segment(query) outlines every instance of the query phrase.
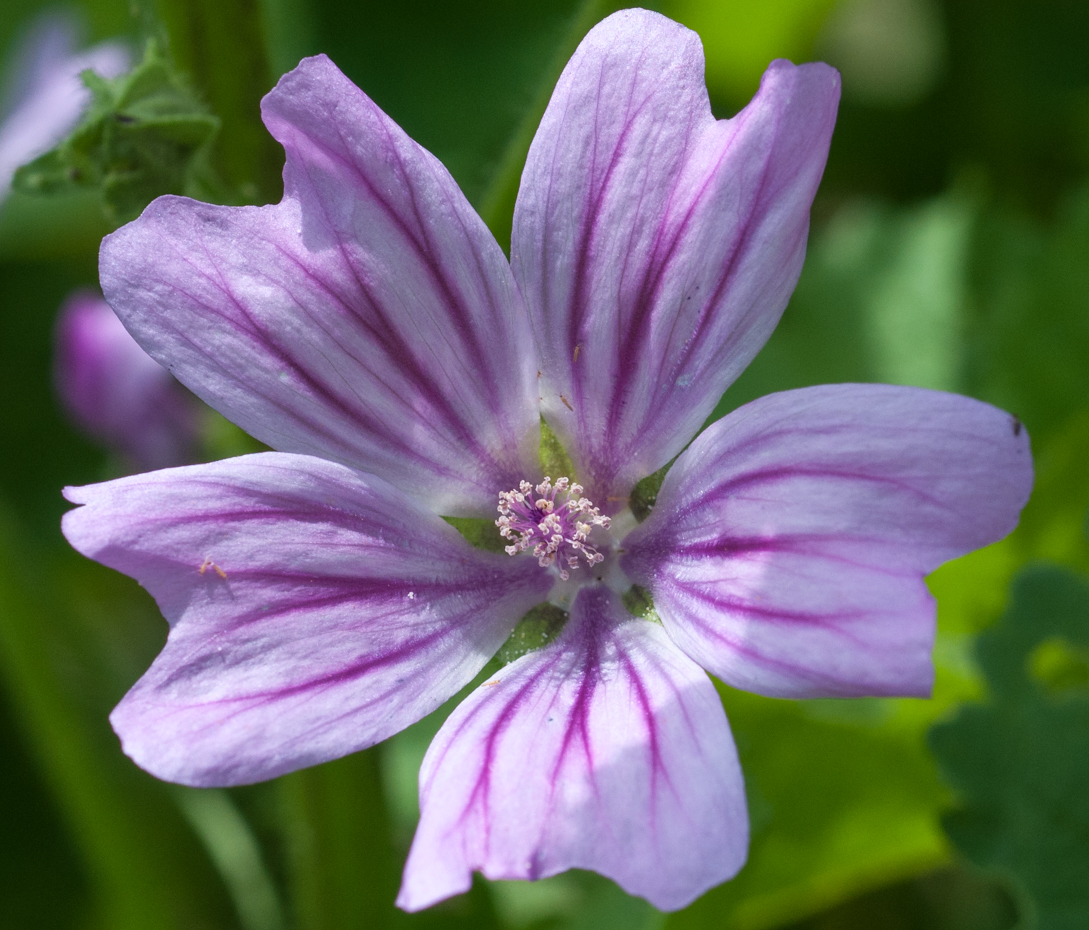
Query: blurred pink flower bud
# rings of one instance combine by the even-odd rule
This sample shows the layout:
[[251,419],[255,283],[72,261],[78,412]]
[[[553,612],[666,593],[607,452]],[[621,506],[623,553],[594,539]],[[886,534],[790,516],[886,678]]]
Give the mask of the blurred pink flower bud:
[[77,292],[68,299],[61,311],[56,330],[55,383],[62,405],[75,424],[90,436],[124,457],[137,470],[160,468],[193,462],[198,428],[198,403],[168,372],[141,349],[103,299],[92,292]]

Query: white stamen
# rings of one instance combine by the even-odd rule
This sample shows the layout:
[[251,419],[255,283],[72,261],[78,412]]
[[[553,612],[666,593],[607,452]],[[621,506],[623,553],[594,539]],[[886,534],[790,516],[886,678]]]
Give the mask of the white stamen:
[[[602,515],[589,499],[582,497],[583,487],[565,477],[559,478],[553,483],[547,475],[535,488],[527,481],[520,481],[518,489],[499,493],[499,517],[494,521],[502,537],[513,542],[504,549],[511,556],[530,549],[542,567],[556,567],[561,580],[568,580],[569,574],[557,561],[562,560],[571,570],[578,567],[580,553],[590,566],[603,562],[605,557],[585,542],[594,526],[608,529],[611,518]],[[536,492],[536,498],[530,497],[531,492]]]

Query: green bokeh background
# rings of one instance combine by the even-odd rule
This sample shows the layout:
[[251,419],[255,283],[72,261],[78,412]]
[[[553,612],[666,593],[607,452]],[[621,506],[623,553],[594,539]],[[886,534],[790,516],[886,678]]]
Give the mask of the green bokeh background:
[[[934,699],[782,702],[720,688],[743,758],[753,829],[751,860],[739,876],[675,915],[662,915],[597,876],[577,872],[534,884],[478,882],[471,893],[420,915],[403,915],[391,905],[416,816],[415,772],[443,711],[373,750],[247,789],[197,791],[158,783],[124,758],[105,718],[165,639],[165,624],[137,585],[71,553],[59,535],[60,488],[108,476],[109,457],[68,426],[51,388],[51,338],[56,310],[71,288],[94,285],[98,239],[110,228],[94,192],[51,197],[13,194],[0,215],[0,926],[115,930],[383,928],[866,930],[1072,930],[1089,926],[1089,538],[1089,4],[1069,0],[671,0],[655,7],[701,33],[715,114],[728,117],[746,103],[771,58],[827,59],[844,73],[844,97],[799,288],[769,345],[722,400],[717,415],[766,392],[824,382],[881,381],[960,391],[1007,408],[1027,424],[1037,459],[1038,485],[1019,529],[1007,540],[943,567],[929,579],[940,606]],[[558,72],[585,31],[615,7],[599,1],[160,0],[143,7],[165,25],[176,61],[221,121],[216,168],[243,200],[276,200],[281,155],[257,121],[257,99],[302,56],[323,50],[414,137],[444,161],[505,246],[524,153]],[[74,2],[90,41],[137,34],[137,21],[125,0]],[[6,0],[0,15],[0,53],[9,56],[42,2]]]

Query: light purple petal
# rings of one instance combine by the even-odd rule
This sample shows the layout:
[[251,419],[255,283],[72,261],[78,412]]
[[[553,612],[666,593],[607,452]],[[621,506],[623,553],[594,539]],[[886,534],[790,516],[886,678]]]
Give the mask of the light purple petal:
[[194,458],[199,423],[198,404],[164,369],[138,346],[104,300],[89,292],[77,292],[63,306],[57,323],[54,377],[59,397],[70,417],[83,431],[125,457],[140,470],[186,464]]
[[580,591],[567,627],[552,645],[512,663],[475,691],[446,722],[429,749],[420,772],[421,819],[407,863],[398,905],[413,912],[469,888],[473,869],[492,879],[538,879],[572,868],[594,869],[663,910],[678,909],[739,870],[747,854],[748,826],[742,777],[725,714],[708,676],[674,647],[659,625],[630,617],[609,588],[597,586]]
[[154,201],[140,218],[104,240],[100,276],[106,297],[141,345],[207,402],[273,448],[329,458],[379,475],[448,515],[494,515],[496,494],[537,473],[538,420],[536,368],[529,327],[503,253],[441,163],[411,140],[324,56],[303,60],[263,101],[264,122],[287,150],[284,199],[278,205],[255,208],[218,207],[169,196]]
[[648,588],[668,633],[693,659],[732,686],[773,696],[928,695],[933,679],[934,604],[922,577],[943,562],[1005,537],[1015,526],[1033,483],[1028,437],[1020,422],[1003,411],[969,398],[922,389],[879,385],[829,385],[770,395],[737,410],[705,431],[669,471],[652,515],[624,540],[623,569],[633,581]]
[[107,42],[81,53],[74,53],[75,28],[67,17],[48,13],[34,27],[16,56],[16,73],[12,76],[13,90],[10,109],[0,123],[0,202],[6,197],[16,169],[47,151],[62,140],[77,124],[91,96],[78,75],[89,68],[107,79],[119,75],[129,67],[129,52],[121,43]]
[[64,534],[78,551],[137,579],[153,594],[172,628],[163,652],[110,716],[127,754],[157,777],[198,786],[250,783],[362,749],[415,722],[465,685],[504,641],[519,618],[547,594],[551,578],[530,559],[515,559],[471,548],[454,529],[381,480],[323,460],[297,455],[269,453],[152,473],[66,491],[69,500],[86,505],[64,516]]
[[515,212],[511,262],[529,308],[542,358],[542,411],[574,457],[581,481],[594,501],[627,494],[634,482],[670,461],[697,431],[721,395],[765,343],[783,311],[803,264],[810,204],[823,170],[839,97],[839,75],[826,65],[773,62],[751,104],[732,120],[714,121],[705,89],[702,47],[696,34],[653,12],[629,10],[614,14],[590,32],[564,71],[530,150]]

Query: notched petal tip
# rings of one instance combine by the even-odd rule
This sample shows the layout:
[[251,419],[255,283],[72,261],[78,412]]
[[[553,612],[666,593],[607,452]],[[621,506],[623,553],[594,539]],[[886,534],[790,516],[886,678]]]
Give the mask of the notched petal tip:
[[[262,119],[266,126],[277,141],[283,141],[276,133],[277,113],[282,104],[290,105],[293,98],[299,95],[311,92],[315,85],[331,85],[338,89],[347,82],[344,75],[328,55],[323,52],[301,59],[296,67],[282,75],[272,89],[265,94],[260,103]],[[359,90],[352,84],[353,89]]]
[[820,179],[834,127],[841,95],[841,76],[837,69],[823,62],[795,64],[786,59],[774,59],[762,75],[759,90],[742,113],[768,109],[790,120],[789,137],[779,140],[784,152],[797,159],[798,169],[804,171],[815,158]]
[[580,591],[563,634],[549,646],[512,663],[475,691],[448,719],[429,749],[420,774],[421,819],[408,859],[398,903],[405,910],[418,910],[468,889],[474,870],[491,879],[536,880],[573,868],[593,869],[662,910],[677,910],[738,871],[747,856],[748,826],[742,777],[722,705],[706,674],[674,648],[660,626],[627,615],[613,591],[598,585]]
[[521,615],[547,595],[552,580],[534,564],[472,549],[454,529],[381,480],[312,457],[265,453],[215,463],[165,470],[73,490],[84,504],[64,516],[64,532],[77,550],[137,579],[154,597],[171,626],[166,646],[147,672],[120,702],[110,718],[128,756],[159,778],[197,787],[255,782],[353,752],[389,736],[428,713],[466,684],[505,640]]
[[821,61],[797,64],[785,58],[777,58],[770,62],[762,77],[761,82],[783,75],[793,75],[797,80],[815,88],[821,88],[837,102],[840,94],[842,81],[840,72],[833,66]]

